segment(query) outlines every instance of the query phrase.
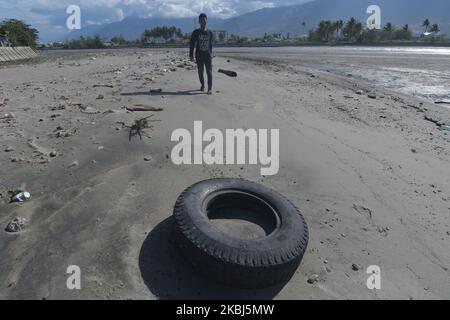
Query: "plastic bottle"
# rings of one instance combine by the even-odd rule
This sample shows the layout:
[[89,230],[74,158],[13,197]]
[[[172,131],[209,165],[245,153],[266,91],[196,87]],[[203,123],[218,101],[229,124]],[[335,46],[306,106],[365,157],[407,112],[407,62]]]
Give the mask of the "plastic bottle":
[[30,199],[31,198],[31,194],[28,192],[19,190],[19,191],[14,192],[11,198],[11,202],[24,202]]

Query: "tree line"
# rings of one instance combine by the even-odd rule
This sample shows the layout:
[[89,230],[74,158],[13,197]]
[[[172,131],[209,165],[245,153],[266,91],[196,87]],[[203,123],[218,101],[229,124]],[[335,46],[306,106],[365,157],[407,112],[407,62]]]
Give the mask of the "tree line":
[[[322,21],[318,24],[317,28],[310,31],[308,37],[308,41],[313,42],[319,42],[326,43],[335,42],[358,43],[370,43],[392,41],[407,41],[413,39],[413,32],[408,24],[398,27],[389,22],[385,26],[380,29],[368,29],[360,22],[356,18],[352,18],[346,22],[342,20],[333,21],[329,20]],[[430,23],[429,19],[425,19],[423,26],[426,27],[425,32],[434,33],[439,32],[439,25]]]
[[81,36],[80,38],[67,41],[63,43],[62,47],[65,49],[99,49],[111,46],[130,46],[143,45],[151,42],[157,38],[161,38],[168,42],[175,42],[176,38],[182,39],[187,38],[180,29],[173,26],[169,27],[163,26],[144,30],[140,38],[135,40],[126,40],[122,35],[114,36],[108,41],[97,35],[90,37],[91,36],[85,37]]
[[15,19],[8,19],[0,22],[0,35],[8,37],[9,40],[12,46],[27,46],[35,48],[37,44],[39,38],[39,34],[37,29],[33,28],[29,25],[19,20]]

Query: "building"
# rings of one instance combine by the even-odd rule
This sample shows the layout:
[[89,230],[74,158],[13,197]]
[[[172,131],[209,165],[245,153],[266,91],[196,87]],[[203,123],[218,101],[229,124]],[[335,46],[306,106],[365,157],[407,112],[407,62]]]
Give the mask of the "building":
[[228,31],[222,30],[214,30],[216,31],[212,31],[214,36],[215,43],[220,44],[225,44],[228,42],[229,38],[229,36]]
[[0,47],[11,47],[12,45],[7,36],[3,35],[0,34]]

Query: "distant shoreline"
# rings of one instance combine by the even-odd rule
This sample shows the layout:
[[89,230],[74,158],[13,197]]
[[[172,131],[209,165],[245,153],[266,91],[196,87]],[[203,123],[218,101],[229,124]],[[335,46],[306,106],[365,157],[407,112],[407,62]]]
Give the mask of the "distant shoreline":
[[[242,45],[214,45],[218,48],[234,48],[238,47],[251,48],[261,48],[265,47],[269,48],[274,47],[350,47],[348,46],[357,47],[450,47],[450,42],[434,42],[430,43],[416,42],[393,42],[389,43],[327,43],[329,44],[321,43],[300,43],[293,44],[285,43],[281,44],[277,43],[252,44]],[[90,50],[127,49],[134,48],[149,49],[165,49],[184,48],[188,48],[188,45],[174,45],[152,46],[146,46],[138,45],[134,46],[130,45],[131,46],[115,46],[99,48],[39,48],[40,51],[59,50]]]

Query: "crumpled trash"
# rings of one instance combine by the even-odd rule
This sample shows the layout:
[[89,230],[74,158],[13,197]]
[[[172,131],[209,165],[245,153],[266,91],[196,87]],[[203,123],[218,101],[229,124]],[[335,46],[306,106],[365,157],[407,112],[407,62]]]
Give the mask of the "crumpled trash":
[[5,229],[6,232],[11,233],[16,233],[21,231],[25,228],[27,221],[26,219],[19,217],[14,219],[7,225],[7,226]]
[[11,120],[16,119],[16,117],[14,113],[8,113],[4,114],[4,115],[0,117],[0,120]]
[[13,192],[12,191],[10,203],[19,202],[24,202],[30,199],[31,198],[31,194],[29,192],[20,190],[18,190]]
[[450,125],[448,125],[444,124],[440,126],[440,128],[441,130],[450,131]]
[[7,104],[8,101],[9,103],[9,99],[3,99],[3,102],[0,102],[0,107],[6,106]]

